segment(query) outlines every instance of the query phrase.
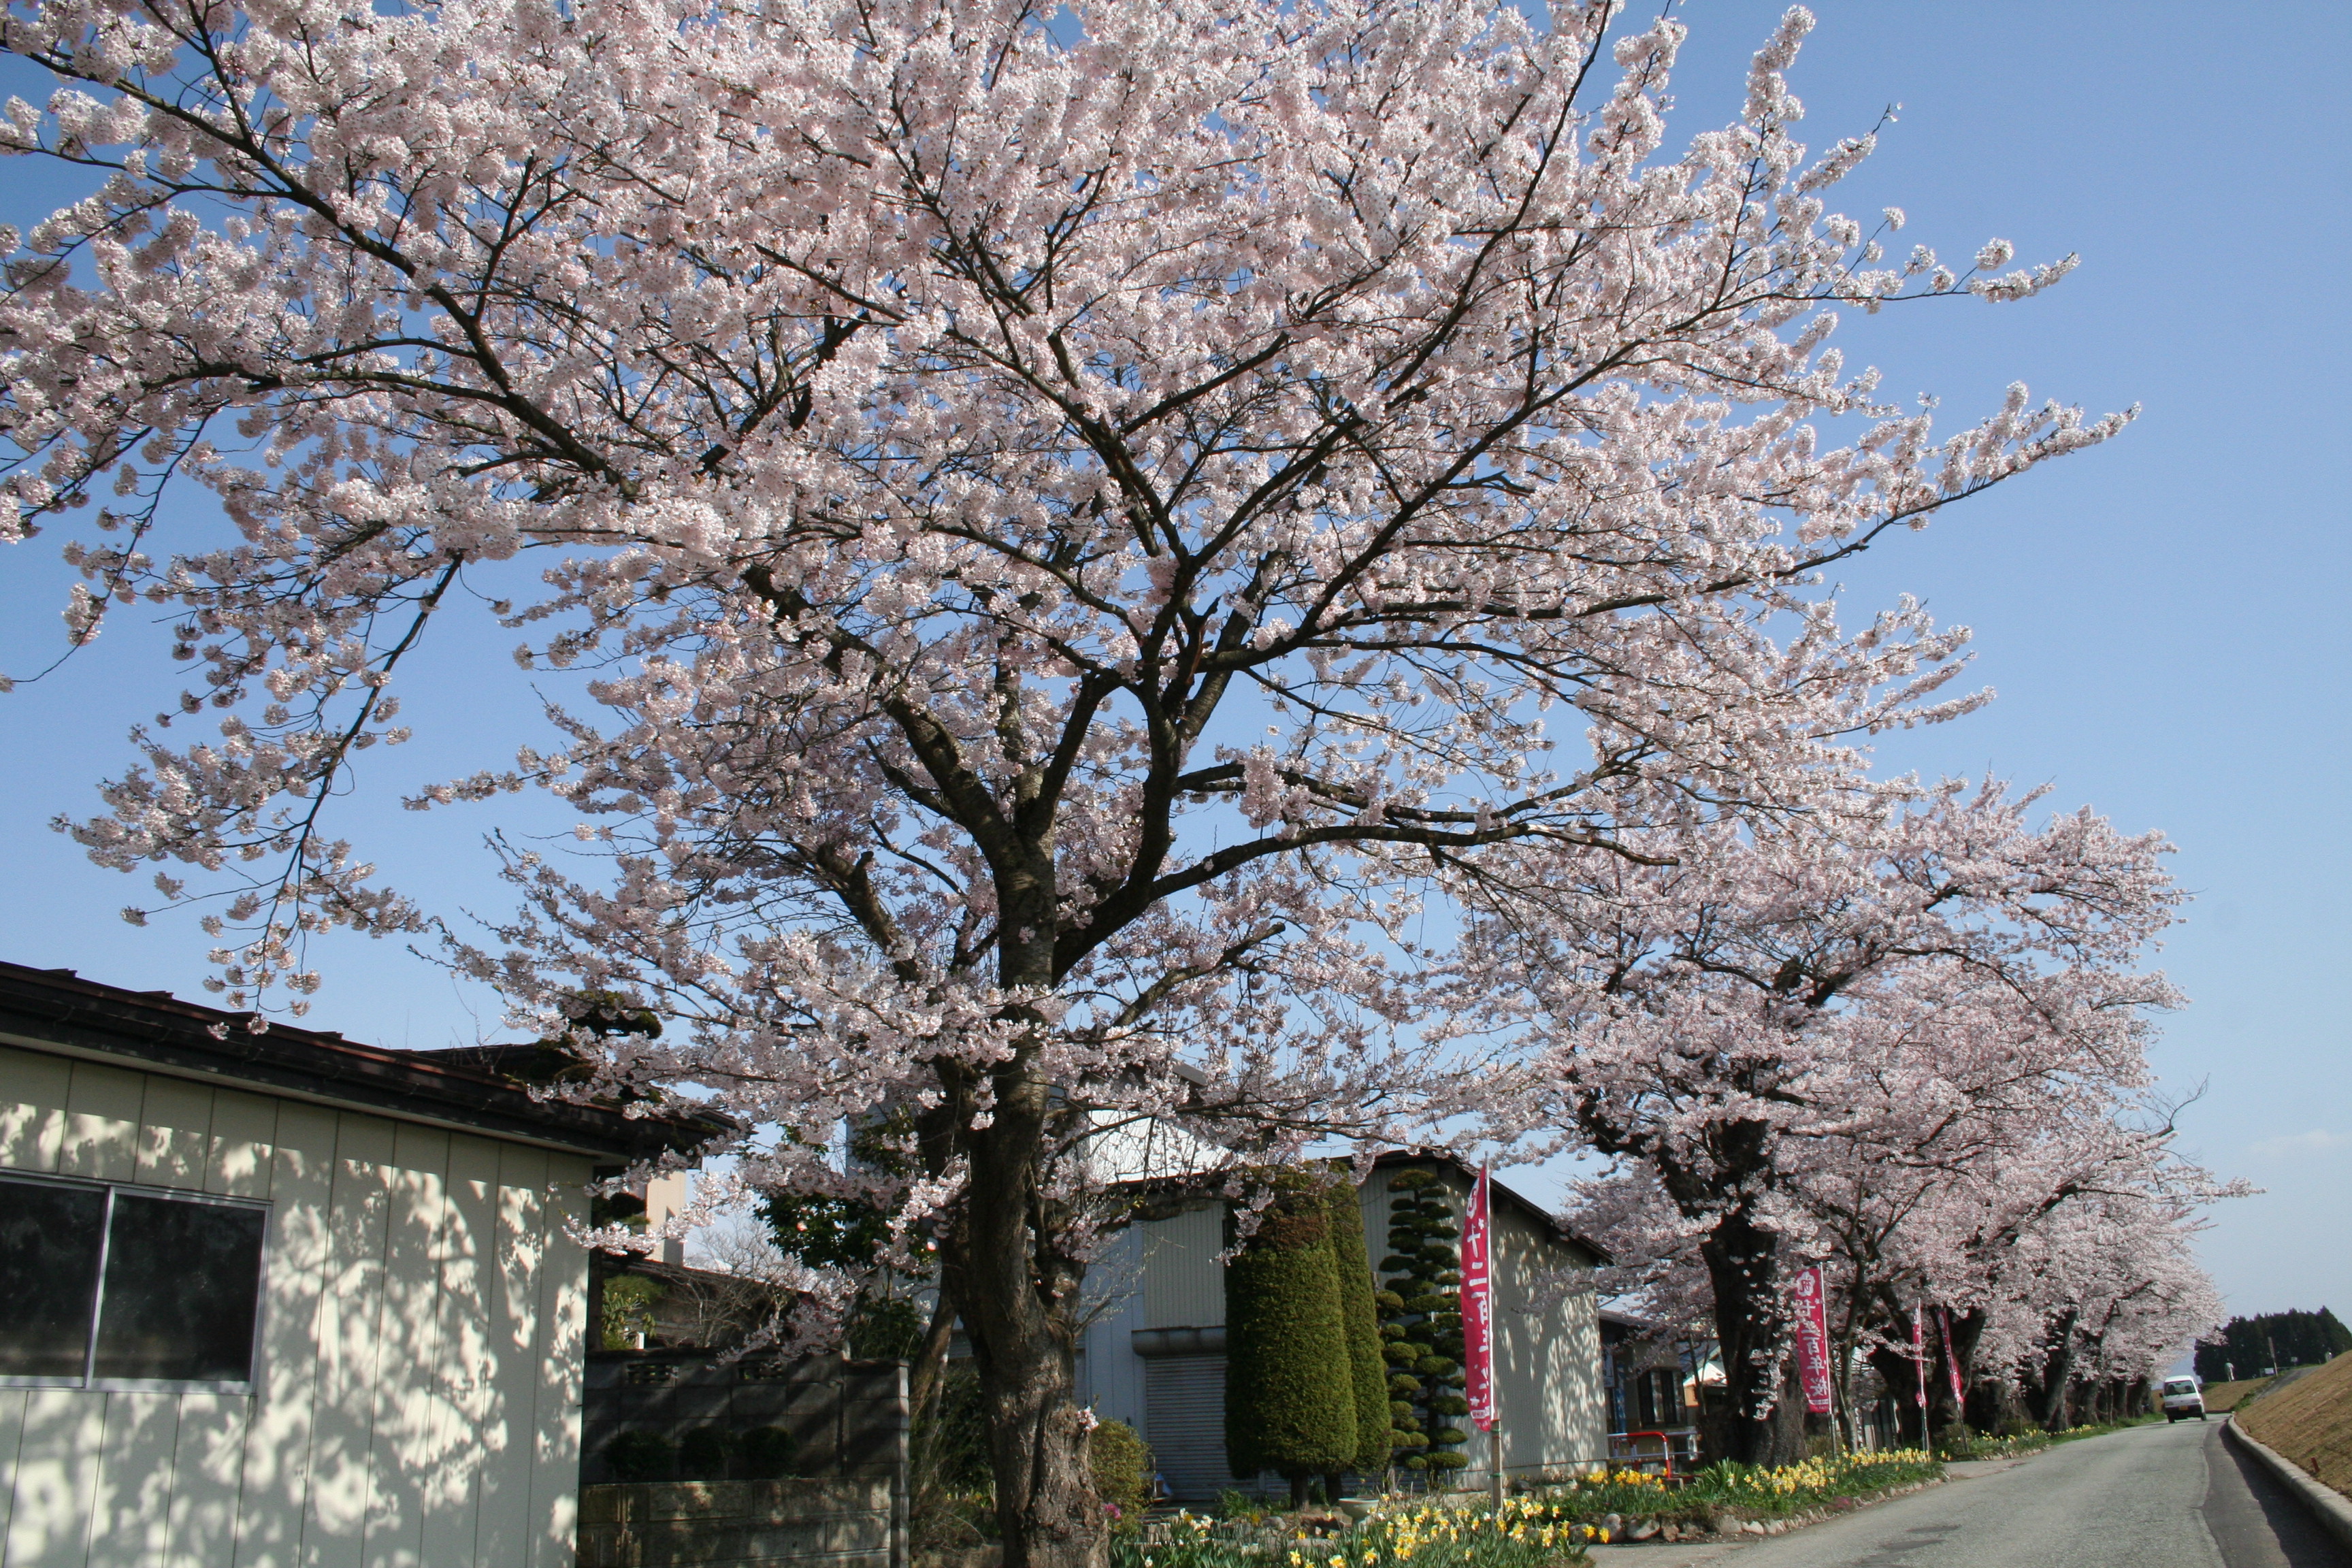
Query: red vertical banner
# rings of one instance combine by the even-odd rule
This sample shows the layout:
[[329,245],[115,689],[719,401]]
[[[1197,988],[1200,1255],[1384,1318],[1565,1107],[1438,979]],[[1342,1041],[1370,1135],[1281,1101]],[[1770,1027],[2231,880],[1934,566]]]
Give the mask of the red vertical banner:
[[1800,1374],[1808,1410],[1815,1415],[1830,1414],[1833,1407],[1832,1387],[1824,1282],[1821,1267],[1811,1266],[1797,1272],[1791,1288]]
[[1962,1376],[1948,1310],[1939,1304],[1937,1313],[1948,1387],[1956,1406],[1964,1406],[1965,1403]]
[[1917,1375],[1916,1405],[1923,1412],[1928,1405],[1927,1376],[1923,1319],[1923,1306],[1915,1302],[1912,1325],[1912,1353]]
[[1473,1422],[1481,1431],[1492,1431],[1496,1422],[1493,1356],[1489,1175],[1483,1165],[1475,1182],[1462,1232],[1460,1258],[1460,1301],[1464,1331],[1465,1395]]

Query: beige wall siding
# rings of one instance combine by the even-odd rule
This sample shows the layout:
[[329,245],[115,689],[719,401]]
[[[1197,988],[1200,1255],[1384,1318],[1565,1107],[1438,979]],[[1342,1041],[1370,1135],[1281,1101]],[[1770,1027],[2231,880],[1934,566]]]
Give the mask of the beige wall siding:
[[585,1159],[104,1065],[0,1047],[0,1166],[263,1200],[271,1204],[260,1346],[250,1395],[0,1389],[0,1568],[561,1568],[572,1561],[585,1310],[585,1258],[563,1227],[584,1215]]

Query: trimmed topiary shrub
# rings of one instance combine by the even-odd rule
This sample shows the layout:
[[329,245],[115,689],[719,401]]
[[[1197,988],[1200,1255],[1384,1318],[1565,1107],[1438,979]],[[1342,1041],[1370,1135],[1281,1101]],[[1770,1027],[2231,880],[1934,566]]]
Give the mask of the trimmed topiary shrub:
[[[1344,1162],[1333,1169],[1339,1178],[1326,1191],[1333,1257],[1352,1373],[1358,1443],[1349,1468],[1362,1477],[1377,1477],[1390,1463],[1388,1371],[1358,1194]],[[1332,1473],[1326,1477],[1327,1500],[1337,1501],[1341,1478]]]
[[1450,1420],[1468,1411],[1461,1393],[1462,1325],[1459,1314],[1458,1226],[1447,1192],[1433,1172],[1416,1170],[1401,1173],[1387,1183],[1392,1197],[1388,1232],[1391,1255],[1382,1260],[1382,1272],[1389,1276],[1376,1298],[1382,1310],[1383,1352],[1398,1373],[1390,1379],[1391,1442],[1398,1466],[1410,1470],[1450,1471],[1467,1462],[1454,1448],[1465,1436]]
[[778,1479],[789,1476],[795,1446],[791,1432],[780,1426],[766,1426],[748,1429],[740,1436],[737,1451],[737,1467],[746,1479]]
[[677,1458],[678,1479],[686,1480],[721,1480],[729,1479],[736,1445],[734,1435],[721,1427],[705,1426],[689,1430],[679,1442]]
[[1229,1465],[1236,1478],[1248,1479],[1271,1469],[1290,1480],[1294,1502],[1303,1502],[1307,1479],[1344,1470],[1354,1462],[1359,1441],[1351,1366],[1330,1237],[1329,1218],[1319,1184],[1301,1175],[1276,1176],[1276,1191],[1255,1232],[1225,1268],[1227,1375],[1224,1418]]
[[677,1450],[668,1439],[656,1432],[631,1431],[620,1433],[607,1442],[603,1452],[606,1468],[615,1481],[629,1483],[666,1481],[673,1478],[677,1463]]

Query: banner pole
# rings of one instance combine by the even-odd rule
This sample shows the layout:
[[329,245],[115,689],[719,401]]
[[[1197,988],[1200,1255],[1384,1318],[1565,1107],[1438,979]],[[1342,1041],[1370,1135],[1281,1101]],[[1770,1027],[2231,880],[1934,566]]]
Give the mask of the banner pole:
[[1493,1246],[1489,1173],[1482,1164],[1474,1184],[1462,1232],[1460,1253],[1460,1298],[1464,1336],[1465,1390],[1472,1424],[1488,1436],[1489,1489],[1498,1524],[1503,1512],[1505,1497],[1502,1438],[1499,1429],[1496,1368],[1494,1363],[1493,1308]]

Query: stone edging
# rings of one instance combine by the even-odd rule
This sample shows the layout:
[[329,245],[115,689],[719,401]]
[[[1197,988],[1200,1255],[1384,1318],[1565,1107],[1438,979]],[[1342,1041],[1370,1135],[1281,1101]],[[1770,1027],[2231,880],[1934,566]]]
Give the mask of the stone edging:
[[2352,1502],[2310,1476],[2307,1472],[2242,1430],[2232,1415],[2224,1421],[2224,1436],[2250,1452],[2302,1501],[2326,1531],[2348,1551],[2352,1551]]

